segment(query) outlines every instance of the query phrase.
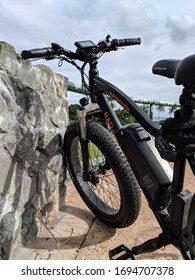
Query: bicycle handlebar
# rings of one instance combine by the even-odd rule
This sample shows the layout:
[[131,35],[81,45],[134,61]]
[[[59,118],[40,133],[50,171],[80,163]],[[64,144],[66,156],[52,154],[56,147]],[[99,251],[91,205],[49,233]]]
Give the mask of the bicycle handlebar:
[[[63,48],[59,45],[55,43],[51,43],[51,47],[39,48],[27,50],[23,50],[21,54],[21,55],[24,60],[32,58],[41,58],[50,59],[54,58],[55,55],[64,55],[69,58],[72,59],[77,59],[83,61],[84,61],[83,56],[80,51],[81,49],[77,50],[77,52],[73,52],[69,50],[67,50]],[[103,41],[100,41],[97,46],[96,44],[93,48],[94,53],[99,54],[97,53],[103,52],[107,52],[111,51],[116,50],[120,47],[129,46],[134,45],[141,44],[141,39],[139,38],[135,38],[117,39],[109,40],[108,36],[107,39]]]
[[137,45],[141,44],[141,39],[139,38],[127,38],[125,39],[112,39],[111,41],[107,40],[108,39],[99,42],[95,50],[96,54],[100,52],[100,51],[105,52],[109,52],[115,50],[116,50],[120,47],[130,46],[133,45]]
[[40,48],[28,50],[23,50],[21,54],[21,55],[23,59],[36,58],[41,58],[43,57],[47,59],[51,59],[54,58],[55,55],[59,55],[63,54],[68,57],[72,59],[78,59],[78,54],[75,53],[69,50],[67,50],[63,48],[58,44],[54,43],[51,43],[51,47]]
[[21,55],[23,59],[36,58],[45,57],[50,56],[55,54],[55,52],[51,47],[47,47],[45,48],[40,48],[28,50],[23,50],[21,54]]
[[116,47],[130,46],[133,45],[140,45],[141,43],[141,39],[139,38],[127,38],[125,39],[113,39],[112,42],[113,46]]

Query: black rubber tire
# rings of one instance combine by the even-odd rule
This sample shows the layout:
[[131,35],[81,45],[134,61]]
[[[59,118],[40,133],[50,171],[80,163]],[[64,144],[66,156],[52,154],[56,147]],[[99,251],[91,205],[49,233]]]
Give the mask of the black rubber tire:
[[[98,172],[99,182],[95,183],[83,181],[82,163],[80,154],[82,149],[79,149],[79,127],[78,122],[69,126],[66,132],[64,140],[64,151],[69,171],[74,184],[81,197],[91,211],[104,223],[109,226],[117,228],[126,227],[134,223],[139,214],[141,203],[141,193],[139,185],[130,167],[115,138],[107,129],[100,125],[91,121],[87,121],[87,133],[89,144],[89,154],[93,153],[92,157],[89,161],[93,164],[92,170],[96,177]],[[103,172],[101,172],[102,168],[109,165],[110,169]],[[95,144],[95,152],[92,150]],[[95,153],[99,154],[95,158]],[[93,163],[97,160],[96,164]]]

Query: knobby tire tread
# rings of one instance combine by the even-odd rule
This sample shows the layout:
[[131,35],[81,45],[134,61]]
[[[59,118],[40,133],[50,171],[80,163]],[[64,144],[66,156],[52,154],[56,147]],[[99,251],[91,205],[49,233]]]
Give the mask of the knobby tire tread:
[[79,183],[75,178],[74,172],[72,172],[71,163],[71,142],[74,137],[79,137],[79,126],[78,122],[73,124],[69,126],[65,135],[64,144],[65,153],[67,161],[69,167],[69,171],[74,181],[75,186],[82,198],[86,204],[95,215],[103,222],[109,226],[121,228],[122,227],[126,227],[134,223],[137,218],[139,214],[141,203],[141,195],[140,188],[127,160],[123,153],[114,136],[106,129],[100,125],[91,121],[87,121],[87,131],[88,139],[95,144],[110,161],[112,165],[112,169],[116,175],[118,179],[118,184],[120,189],[122,202],[118,215],[111,215],[103,213],[96,208],[91,202],[83,193],[82,189]]

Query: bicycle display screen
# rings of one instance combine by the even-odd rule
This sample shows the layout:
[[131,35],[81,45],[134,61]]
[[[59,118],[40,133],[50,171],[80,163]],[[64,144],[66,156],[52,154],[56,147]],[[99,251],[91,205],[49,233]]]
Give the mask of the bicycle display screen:
[[96,46],[97,45],[90,40],[85,40],[87,41],[79,41],[75,42],[75,46],[79,48],[92,48]]

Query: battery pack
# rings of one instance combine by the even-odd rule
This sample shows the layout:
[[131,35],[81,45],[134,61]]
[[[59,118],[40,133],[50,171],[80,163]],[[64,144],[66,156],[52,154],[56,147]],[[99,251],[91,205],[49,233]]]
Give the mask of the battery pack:
[[131,124],[118,131],[117,134],[121,146],[129,161],[132,169],[143,191],[148,199],[150,207],[151,207],[159,211],[166,207],[164,201],[170,201],[165,197],[170,194],[170,190],[172,178],[172,170],[168,163],[162,160],[158,152],[155,147],[153,139],[151,137],[144,129],[140,124]]

